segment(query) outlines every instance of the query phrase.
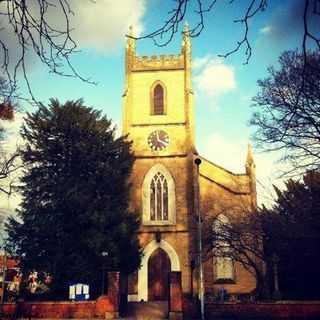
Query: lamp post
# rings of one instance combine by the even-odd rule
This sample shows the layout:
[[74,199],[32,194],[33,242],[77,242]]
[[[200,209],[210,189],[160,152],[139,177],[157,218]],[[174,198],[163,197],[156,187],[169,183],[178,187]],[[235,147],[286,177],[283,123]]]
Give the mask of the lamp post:
[[102,287],[101,295],[104,295],[105,291],[105,269],[106,271],[105,264],[105,257],[108,257],[109,253],[107,251],[103,251],[102,253],[101,251],[102,260],[103,258],[102,271],[102,285],[101,289]]
[[200,200],[199,179],[199,167],[201,163],[201,158],[197,158],[193,161],[196,165],[197,171],[195,187],[195,211],[196,215],[198,218],[198,243],[199,257],[198,255],[199,263],[199,276],[200,280],[199,287],[199,298],[200,302],[201,320],[204,320],[204,283],[203,274],[202,253],[202,222],[200,210]]

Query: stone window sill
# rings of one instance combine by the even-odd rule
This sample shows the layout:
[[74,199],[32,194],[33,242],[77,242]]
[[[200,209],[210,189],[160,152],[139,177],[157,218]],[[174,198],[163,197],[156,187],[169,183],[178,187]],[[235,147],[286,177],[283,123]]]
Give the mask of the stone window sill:
[[145,221],[143,222],[143,226],[170,226],[175,225],[175,222],[171,221],[167,221],[169,220],[165,221]]

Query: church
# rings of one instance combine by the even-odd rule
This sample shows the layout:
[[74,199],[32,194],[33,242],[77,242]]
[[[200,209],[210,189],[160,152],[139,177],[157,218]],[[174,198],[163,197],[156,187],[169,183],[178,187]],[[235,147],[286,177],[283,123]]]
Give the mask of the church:
[[[254,208],[256,204],[255,164],[249,147],[243,174],[235,174],[207,160],[197,153],[195,142],[195,110],[191,76],[191,41],[187,27],[183,33],[181,52],[177,55],[143,56],[136,55],[136,41],[133,36],[127,38],[125,57],[125,87],[123,95],[123,134],[127,135],[132,142],[135,159],[133,170],[131,175],[130,210],[141,214],[141,223],[139,238],[143,251],[143,255],[140,269],[130,276],[128,282],[128,301],[155,301],[168,299],[168,272],[173,271],[181,271],[182,292],[186,295],[197,296],[199,289],[199,274],[197,264],[199,254],[197,230],[198,218],[198,209],[203,217],[209,215],[228,222],[228,212],[221,214],[221,207],[243,203]],[[255,277],[240,264],[227,257],[212,258],[203,263],[203,279],[205,296],[215,295],[222,286],[230,294],[248,294],[256,288]]]

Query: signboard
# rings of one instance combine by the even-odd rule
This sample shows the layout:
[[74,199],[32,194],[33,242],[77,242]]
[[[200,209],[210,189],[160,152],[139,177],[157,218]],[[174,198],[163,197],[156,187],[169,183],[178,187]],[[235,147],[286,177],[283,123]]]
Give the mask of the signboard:
[[88,300],[90,296],[89,293],[89,285],[85,284],[78,283],[69,286],[69,299],[72,300],[79,301]]

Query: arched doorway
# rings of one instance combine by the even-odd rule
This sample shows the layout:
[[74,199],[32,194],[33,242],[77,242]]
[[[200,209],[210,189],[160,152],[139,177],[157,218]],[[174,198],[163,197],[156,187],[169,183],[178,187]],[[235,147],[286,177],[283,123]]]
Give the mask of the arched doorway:
[[151,255],[148,261],[148,300],[151,301],[167,300],[169,293],[169,274],[171,270],[171,266],[170,259],[168,255],[165,251],[158,247]]
[[171,271],[181,271],[180,265],[179,258],[174,248],[165,240],[161,239],[161,241],[159,242],[155,240],[150,241],[145,247],[143,251],[143,255],[140,268],[138,271],[138,294],[136,298],[135,296],[135,301],[148,301],[148,271],[149,259],[154,252],[159,248],[163,250],[168,256],[170,260]]

